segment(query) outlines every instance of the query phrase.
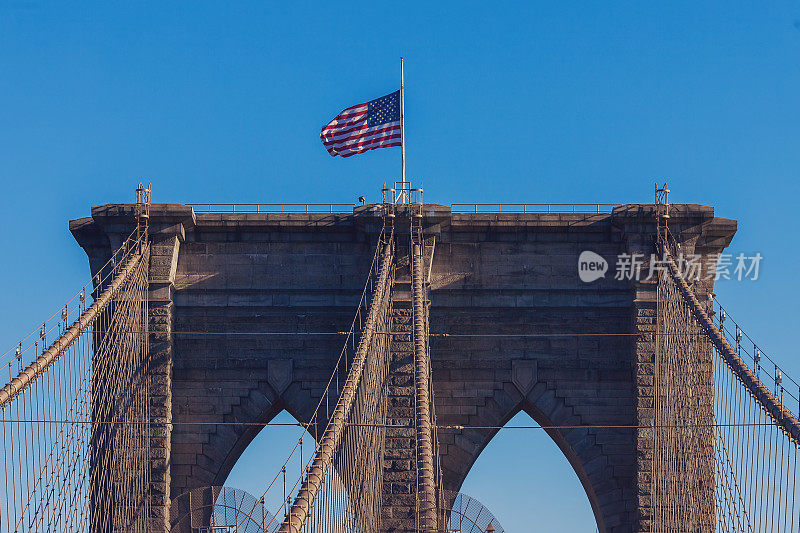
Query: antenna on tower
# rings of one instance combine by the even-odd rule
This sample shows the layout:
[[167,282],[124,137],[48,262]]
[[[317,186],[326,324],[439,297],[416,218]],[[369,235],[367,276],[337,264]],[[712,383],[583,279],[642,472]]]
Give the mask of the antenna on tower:
[[151,184],[149,183],[146,189],[141,181],[136,190],[136,206],[137,228],[137,240],[140,245],[147,240],[151,200]]
[[669,212],[669,195],[670,191],[665,181],[664,186],[660,188],[656,182],[655,187],[655,199],[658,236],[666,240],[668,227],[667,222],[670,217]]

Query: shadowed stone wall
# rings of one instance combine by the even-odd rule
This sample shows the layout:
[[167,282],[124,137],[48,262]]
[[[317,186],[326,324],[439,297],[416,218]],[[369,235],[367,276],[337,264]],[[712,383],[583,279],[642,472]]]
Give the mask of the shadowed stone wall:
[[[480,453],[503,424],[523,410],[540,424],[559,428],[548,430],[582,482],[602,532],[628,532],[648,529],[652,436],[635,427],[652,422],[652,333],[655,327],[655,285],[613,279],[617,254],[654,251],[655,220],[652,205],[624,205],[607,214],[452,214],[448,207],[429,205],[424,220],[426,238],[436,236],[429,291],[431,346],[437,423],[469,428],[439,430],[445,488],[457,491]],[[198,486],[222,485],[235,462],[263,425],[285,408],[300,421],[308,420],[332,371],[343,336],[309,334],[347,331],[367,274],[382,221],[373,206],[358,207],[353,214],[200,214],[183,205],[153,204],[151,211],[153,246],[151,265],[151,352],[153,356],[153,531],[164,531],[170,499]],[[93,208],[91,217],[71,221],[70,229],[88,254],[93,272],[133,226],[132,205],[109,205]],[[735,221],[715,218],[712,207],[676,204],[669,224],[687,252],[720,253],[736,231]],[[578,254],[593,250],[610,262],[607,276],[590,284],[578,279]],[[515,461],[537,461],[523,453]],[[265,484],[276,473],[264,471]]]

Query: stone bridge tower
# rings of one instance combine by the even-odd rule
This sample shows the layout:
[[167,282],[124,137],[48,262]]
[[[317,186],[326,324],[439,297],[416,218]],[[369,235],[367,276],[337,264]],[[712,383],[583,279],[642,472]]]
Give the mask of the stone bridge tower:
[[[653,333],[655,329],[655,282],[613,279],[618,254],[653,254],[656,223],[653,205],[620,205],[608,214],[452,213],[450,207],[428,204],[423,219],[425,236],[435,241],[429,282],[431,349],[437,423],[467,428],[439,431],[445,489],[458,490],[482,450],[505,423],[521,410],[547,429],[583,484],[601,532],[648,531],[651,435],[643,428],[652,422]],[[261,428],[284,408],[300,421],[309,419],[341,347],[337,336],[313,336],[306,333],[347,331],[358,300],[382,223],[378,206],[359,206],[350,213],[198,213],[186,205],[154,204],[151,209],[150,321],[153,435],[152,456],[153,531],[168,531],[169,501],[192,488],[223,484],[236,461]],[[90,217],[71,221],[70,230],[88,255],[93,274],[134,227],[133,205],[95,206]],[[736,230],[736,222],[715,217],[711,206],[672,205],[670,225],[686,253],[702,254],[706,260],[728,246]],[[588,249],[610,263],[606,276],[588,284],[579,280],[578,256]],[[234,335],[274,332],[292,335]],[[522,454],[516,461],[537,461]]]

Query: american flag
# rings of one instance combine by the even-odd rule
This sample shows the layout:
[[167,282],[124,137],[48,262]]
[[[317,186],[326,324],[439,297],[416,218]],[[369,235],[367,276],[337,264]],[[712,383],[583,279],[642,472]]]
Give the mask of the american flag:
[[400,99],[400,90],[368,102],[349,107],[340,112],[332,121],[322,128],[320,137],[328,152],[333,156],[347,157],[373,149],[400,146],[401,142]]

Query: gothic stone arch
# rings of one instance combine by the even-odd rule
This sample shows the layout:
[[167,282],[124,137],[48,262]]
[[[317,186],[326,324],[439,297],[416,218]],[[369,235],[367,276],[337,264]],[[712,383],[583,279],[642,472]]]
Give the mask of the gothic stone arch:
[[[654,328],[654,283],[614,279],[614,262],[618,253],[652,253],[655,222],[653,205],[624,205],[607,214],[457,214],[445,206],[425,205],[425,235],[437,237],[430,282],[430,324],[437,423],[466,428],[439,431],[445,488],[458,489],[478,455],[501,425],[522,408],[541,424],[561,427],[549,432],[575,469],[585,487],[602,532],[646,531],[649,514],[649,437],[647,431],[633,429],[652,421],[652,332]],[[309,418],[340,350],[341,337],[305,335],[348,330],[382,223],[374,206],[357,207],[352,214],[225,213],[201,214],[184,205],[154,204],[151,209],[150,325],[153,435],[152,440],[153,531],[164,531],[170,498],[198,486],[220,484],[263,423],[285,408],[301,421]],[[736,222],[715,217],[711,207],[676,204],[671,210],[670,228],[683,241],[684,251],[707,255],[721,252],[735,234]],[[96,268],[133,226],[132,205],[95,206],[90,217],[72,221],[70,228]],[[579,253],[591,249],[610,262],[606,277],[590,283],[581,282],[576,271]],[[293,335],[251,335],[273,332]]]

